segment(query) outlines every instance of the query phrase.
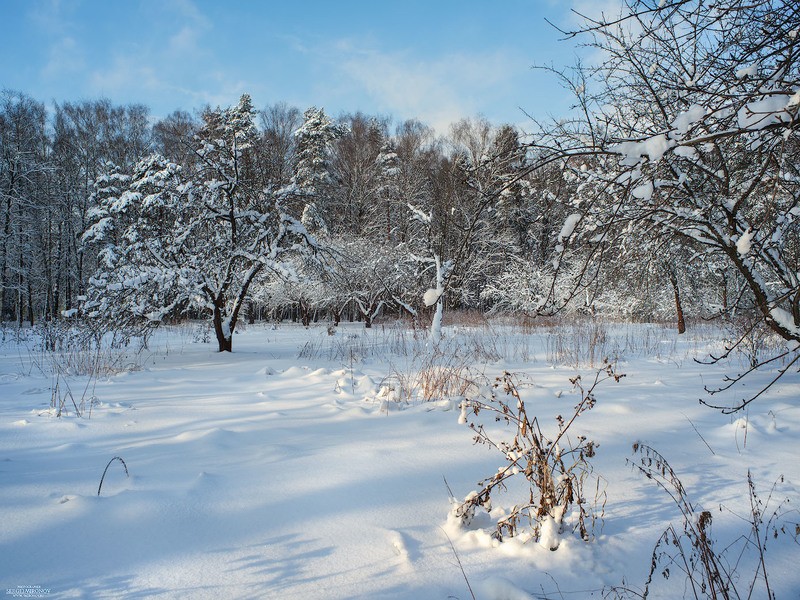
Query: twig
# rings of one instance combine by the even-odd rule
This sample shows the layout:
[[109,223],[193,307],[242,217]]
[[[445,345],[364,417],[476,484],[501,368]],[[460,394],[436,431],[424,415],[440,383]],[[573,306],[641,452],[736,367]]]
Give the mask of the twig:
[[[764,554],[766,541],[762,542],[759,525],[762,521],[761,517],[763,513],[759,506],[760,503],[757,497],[751,471],[748,469],[747,477],[751,512],[751,523],[759,555],[760,568],[763,574],[764,582],[768,598],[774,598],[769,582]],[[757,568],[751,588],[751,592],[755,585],[758,573]]]
[[126,477],[129,477],[129,474],[127,466],[124,460],[120,456],[115,456],[109,461],[104,470],[98,487],[97,495],[100,496],[101,490],[105,476],[111,464],[116,460],[120,461],[123,465]]
[[700,438],[708,448],[711,451],[712,455],[716,455],[715,451],[713,450],[706,440],[702,435],[688,416],[684,414],[683,416],[687,419],[694,430],[698,435]]
[[449,498],[453,501],[455,501],[455,496],[452,491],[447,481],[445,476],[443,474],[443,480],[448,492],[449,496]]
[[459,556],[455,548],[451,539],[444,529],[440,527],[446,538],[449,544],[457,562],[459,568],[465,580],[467,587],[472,598],[472,600],[476,600],[476,597],[472,589],[462,564]]

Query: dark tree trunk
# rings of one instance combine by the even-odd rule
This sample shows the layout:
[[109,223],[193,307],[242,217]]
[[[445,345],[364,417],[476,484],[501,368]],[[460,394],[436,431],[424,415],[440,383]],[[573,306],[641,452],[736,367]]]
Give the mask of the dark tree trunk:
[[[226,332],[223,326],[223,314],[219,305],[215,305],[213,313],[213,324],[218,346],[219,352],[232,352],[232,328],[231,326],[230,331]],[[228,332],[228,337],[225,336]]]
[[670,270],[669,275],[670,282],[673,288],[676,306],[677,322],[678,333],[681,334],[685,333],[686,329],[684,316],[677,277],[674,271]]
[[248,300],[247,293],[250,285],[261,269],[261,266],[254,266],[243,282],[234,302],[229,315],[225,314],[226,299],[228,287],[226,286],[214,297],[214,305],[213,322],[220,352],[232,352],[232,340],[242,307],[248,306],[251,313],[253,312],[252,302]]
[[33,293],[32,286],[28,278],[27,292],[28,308],[28,319],[31,326],[35,325],[34,324],[34,312]]
[[255,324],[255,309],[254,304],[251,300],[247,305],[247,320],[250,325]]
[[23,254],[20,252],[18,266],[19,271],[17,277],[17,296],[16,317],[17,325],[21,327],[24,320],[24,307],[23,298],[24,280],[23,276],[24,270],[24,265]]
[[12,187],[10,186],[9,193],[7,197],[2,240],[2,263],[0,263],[0,321],[8,319],[11,313],[7,291],[9,282],[7,263],[10,235],[10,216],[12,205],[10,192]]
[[232,352],[232,337],[226,338],[222,337],[221,340],[218,334],[219,352]]
[[727,316],[729,309],[728,302],[729,304],[728,295],[728,291],[727,278],[724,272],[722,274],[722,299],[723,313]]

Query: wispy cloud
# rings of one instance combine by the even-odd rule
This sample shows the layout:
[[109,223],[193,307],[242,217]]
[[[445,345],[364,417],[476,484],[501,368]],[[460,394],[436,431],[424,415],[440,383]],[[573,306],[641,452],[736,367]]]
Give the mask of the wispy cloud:
[[527,69],[527,65],[500,52],[480,54],[453,53],[426,60],[415,57],[409,52],[385,52],[375,49],[360,49],[351,40],[341,40],[335,45],[337,72],[344,76],[343,83],[360,88],[382,110],[403,118],[418,118],[444,133],[450,124],[464,117],[475,116],[479,109],[478,97],[483,102],[509,83],[512,78]]
[[[438,28],[424,28],[426,41],[418,44],[410,37],[401,11],[388,11],[398,20],[348,21],[346,13],[321,22],[294,23],[292,7],[276,12],[257,3],[244,7],[229,7],[203,0],[143,0],[98,4],[69,0],[40,0],[26,13],[28,23],[34,23],[37,40],[38,72],[50,89],[59,88],[61,97],[105,96],[116,102],[145,102],[160,116],[176,107],[191,110],[208,103],[213,106],[233,104],[241,93],[248,90],[257,102],[286,100],[303,108],[311,104],[323,105],[333,113],[360,110],[387,115],[399,120],[418,118],[444,133],[454,121],[481,113],[495,123],[522,116],[517,106],[531,108],[544,94],[529,67],[546,55],[530,51],[537,46],[519,35],[519,28],[506,27],[507,38],[498,37],[499,25],[473,16],[455,20],[432,10]],[[231,39],[243,19],[248,19],[241,38]],[[547,6],[558,0],[529,0]],[[566,0],[576,5],[589,0]]]
[[129,93],[135,89],[156,90],[162,87],[162,83],[154,69],[150,66],[141,62],[137,56],[127,55],[116,55],[106,68],[93,71],[89,77],[89,84],[93,89],[101,94],[105,94],[122,92]]
[[57,80],[65,76],[69,77],[84,70],[86,66],[86,55],[83,47],[79,42],[80,36],[69,9],[59,0],[51,0],[46,2],[31,4],[28,15],[32,24],[45,39],[49,40],[45,53],[46,59],[39,71],[44,80]]
[[72,36],[64,36],[55,40],[48,49],[48,58],[41,71],[42,77],[46,79],[56,79],[84,71],[86,67],[86,58],[83,49]]
[[[141,30],[135,38],[120,41],[110,48],[108,58],[88,74],[87,86],[97,94],[133,99],[151,97],[172,97],[177,108],[181,104],[185,108],[196,108],[198,104],[213,103],[214,93],[207,91],[209,83],[207,73],[216,66],[215,58],[204,42],[204,37],[212,31],[212,25],[191,0],[163,0],[148,6],[147,11],[154,23],[152,27]],[[163,23],[175,23],[176,28],[164,27]]]
[[202,41],[204,36],[212,30],[212,25],[208,18],[203,14],[191,0],[170,0],[160,8],[163,18],[174,18],[180,25],[179,29],[170,37],[161,57],[170,60],[205,57],[209,53]]

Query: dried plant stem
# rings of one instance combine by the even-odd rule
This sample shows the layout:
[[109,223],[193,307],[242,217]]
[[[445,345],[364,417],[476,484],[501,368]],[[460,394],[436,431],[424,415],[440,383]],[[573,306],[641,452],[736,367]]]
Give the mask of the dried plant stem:
[[120,456],[115,456],[108,462],[103,472],[98,488],[97,495],[100,496],[101,491],[105,476],[111,464],[117,459],[123,466],[126,477],[129,477],[129,474],[127,466],[124,460]]
[[713,449],[702,435],[695,425],[688,416],[684,415],[687,420],[690,424],[694,430],[703,442],[708,448],[711,451],[712,455],[716,455],[715,451]]
[[[470,493],[452,513],[464,523],[469,523],[479,507],[491,512],[492,498],[500,490],[505,490],[507,481],[516,477],[526,479],[529,490],[527,499],[515,505],[511,512],[497,521],[493,537],[499,540],[517,535],[524,520],[530,524],[530,532],[536,541],[542,541],[544,528],[551,532],[554,526],[559,536],[564,530],[564,520],[574,508],[576,513],[574,528],[585,542],[592,538],[593,526],[597,519],[594,509],[584,496],[584,484],[592,469],[590,461],[595,455],[597,444],[581,435],[571,441],[568,432],[579,416],[592,408],[596,401],[594,394],[596,386],[610,378],[618,382],[623,375],[615,372],[613,366],[607,362],[596,373],[591,385],[585,387],[578,376],[570,380],[580,398],[567,418],[556,416],[557,433],[548,436],[543,430],[537,417],[529,415],[515,378],[509,372],[497,378],[490,394],[463,400],[461,420],[475,433],[474,441],[500,451],[507,463],[493,474],[479,483],[480,491]],[[467,410],[475,416],[486,413],[492,421],[508,425],[510,440],[496,440],[481,423],[470,422],[467,417]],[[546,533],[552,551],[558,548],[558,539]]]
[[[670,524],[658,540],[652,552],[650,569],[641,598],[648,598],[658,572],[665,579],[670,578],[672,568],[681,571],[686,579],[685,596],[726,600],[735,600],[753,597],[760,580],[769,599],[776,598],[768,576],[765,553],[768,539],[786,531],[780,523],[784,514],[780,510],[788,503],[788,499],[783,502],[764,519],[765,512],[772,499],[772,491],[764,502],[759,498],[750,470],[747,475],[750,505],[749,515],[740,517],[750,526],[750,533],[741,536],[741,553],[734,563],[730,564],[725,556],[731,552],[734,544],[720,551],[716,550],[711,530],[712,516],[711,511],[698,509],[689,499],[686,490],[675,472],[664,457],[649,445],[637,442],[633,446],[634,453],[640,455],[637,462],[630,461],[633,467],[663,490],[668,493],[681,512],[682,529]],[[757,563],[749,579],[742,574],[743,567],[740,561],[746,550],[755,548]],[[631,596],[627,589],[613,590],[621,597]]]
[[472,600],[476,600],[476,597],[472,589],[469,581],[458,554],[451,539],[446,532],[442,528],[442,531],[447,539],[457,563],[458,566],[463,576],[468,589]]

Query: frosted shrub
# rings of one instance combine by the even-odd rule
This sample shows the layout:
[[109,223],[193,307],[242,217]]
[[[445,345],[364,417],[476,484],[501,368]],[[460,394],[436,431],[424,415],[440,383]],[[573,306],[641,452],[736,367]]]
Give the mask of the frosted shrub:
[[592,319],[568,325],[561,325],[553,329],[547,339],[547,361],[553,364],[561,364],[575,367],[584,366],[594,367],[602,363],[610,355],[609,336],[605,324],[596,319]]
[[[506,462],[492,475],[479,482],[479,491],[474,491],[453,508],[452,515],[464,524],[468,524],[480,508],[492,512],[492,500],[507,488],[509,481],[524,478],[527,497],[515,504],[509,512],[497,520],[492,536],[499,540],[524,534],[551,550],[558,549],[561,534],[570,526],[585,541],[590,541],[597,516],[595,512],[598,496],[593,503],[586,499],[584,487],[592,468],[589,460],[595,456],[597,445],[582,435],[572,438],[567,434],[578,417],[595,405],[594,389],[600,382],[610,379],[617,381],[624,375],[617,374],[607,362],[596,374],[591,386],[584,388],[580,376],[570,380],[581,397],[569,417],[555,416],[557,428],[553,436],[543,430],[537,417],[531,417],[513,375],[506,373],[496,379],[488,396],[462,401],[460,422],[467,425],[475,433],[474,442],[499,450]],[[508,426],[511,440],[499,440],[481,424],[469,420],[469,412],[475,417],[488,415],[490,420]]]
[[424,350],[424,340],[418,340],[410,334],[404,324],[400,323],[394,325],[375,327],[355,333],[347,333],[334,327],[334,335],[330,334],[331,327],[326,327],[324,337],[310,340],[304,343],[298,354],[298,358],[310,360],[326,360],[350,363],[355,362],[360,362],[368,358],[383,360],[391,356],[407,356],[411,354],[418,354]]
[[206,344],[211,343],[211,338],[212,328],[210,323],[206,322],[198,323],[194,330],[192,341],[195,343],[202,343]]
[[466,358],[455,352],[420,352],[415,355],[406,368],[395,368],[388,379],[393,381],[400,395],[399,399],[407,402],[413,400],[428,402],[453,398],[461,398],[477,390],[476,375],[470,368]]
[[71,414],[77,417],[86,417],[91,418],[92,410],[98,400],[95,394],[96,377],[92,377],[87,380],[80,397],[73,393],[67,377],[58,372],[53,373],[53,383],[51,387],[51,400],[48,414],[57,417],[65,417]]
[[87,321],[45,320],[36,327],[32,346],[27,347],[31,365],[46,375],[103,377],[122,372],[139,369],[143,353],[147,348],[150,331],[140,336],[129,336],[122,332],[112,332],[104,334]]

